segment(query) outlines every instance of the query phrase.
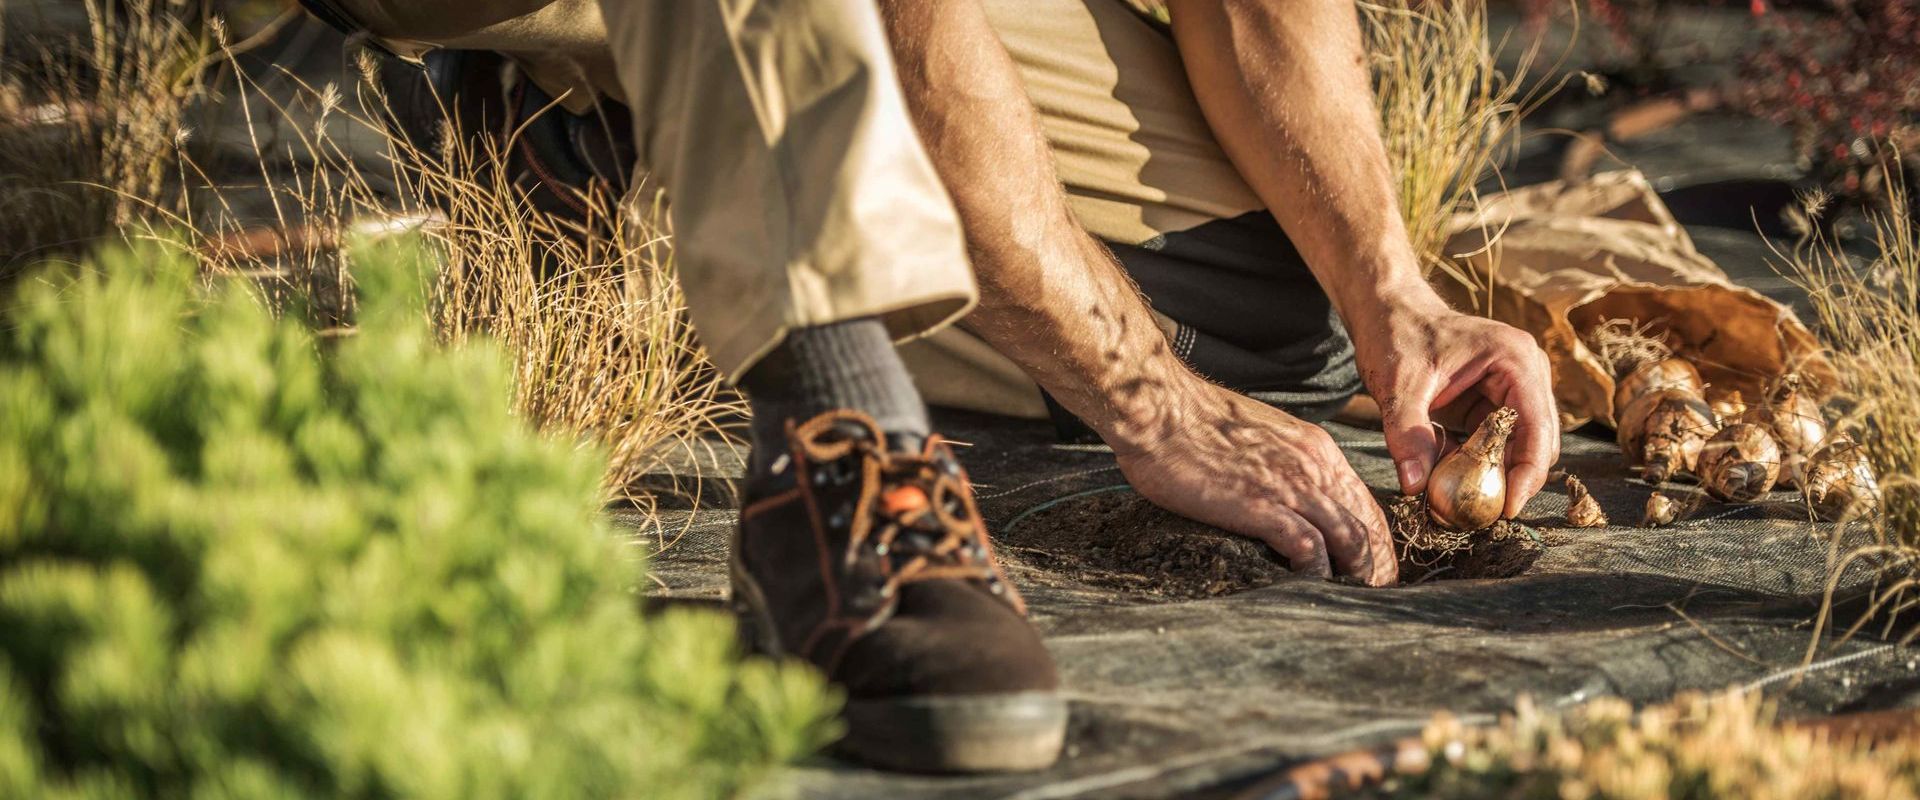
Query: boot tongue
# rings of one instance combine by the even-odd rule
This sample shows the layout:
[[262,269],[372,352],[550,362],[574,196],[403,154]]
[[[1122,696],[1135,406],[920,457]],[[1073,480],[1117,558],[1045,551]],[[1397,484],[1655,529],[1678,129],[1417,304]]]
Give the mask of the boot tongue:
[[884,436],[887,452],[895,454],[903,454],[917,456],[922,453],[927,439],[925,435],[910,433],[888,433]]

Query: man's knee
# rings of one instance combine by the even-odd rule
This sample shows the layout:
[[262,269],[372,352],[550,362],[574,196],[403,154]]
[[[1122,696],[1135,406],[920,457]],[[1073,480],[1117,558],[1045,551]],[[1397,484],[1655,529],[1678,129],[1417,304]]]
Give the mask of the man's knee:
[[577,113],[585,111],[599,95],[613,96],[618,92],[598,0],[302,0],[310,10],[330,24],[350,34],[365,34],[394,53],[414,57],[434,48],[495,51],[511,55],[530,79]]

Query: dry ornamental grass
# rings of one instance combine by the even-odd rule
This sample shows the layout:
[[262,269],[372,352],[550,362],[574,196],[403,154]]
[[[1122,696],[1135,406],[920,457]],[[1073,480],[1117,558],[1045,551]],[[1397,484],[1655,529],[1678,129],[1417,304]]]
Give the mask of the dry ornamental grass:
[[[1839,532],[1851,525],[1865,526],[1872,534],[1872,543],[1835,556],[1829,595],[1850,566],[1860,561],[1878,566],[1883,576],[1870,597],[1870,611],[1844,633],[1849,635],[1877,620],[1884,636],[1894,634],[1900,615],[1920,603],[1920,500],[1920,376],[1920,234],[1901,181],[1890,181],[1889,207],[1869,216],[1864,226],[1869,244],[1864,257],[1849,251],[1843,242],[1816,228],[1784,257],[1787,272],[1808,291],[1822,337],[1831,349],[1840,379],[1839,394],[1853,409],[1833,427],[1857,441],[1880,480],[1877,515],[1853,514],[1836,525],[1835,546],[1839,547]],[[1808,217],[1817,217],[1823,202],[1819,197],[1806,200]],[[1899,638],[1905,644],[1920,634],[1920,627],[1910,627]]]
[[0,221],[0,280],[35,260],[73,254],[137,221],[147,205],[175,206],[166,181],[176,164],[175,155],[191,103],[204,96],[209,41],[176,5],[159,0],[82,0],[86,32],[74,38],[37,42],[29,52],[0,53]]
[[[588,210],[582,222],[542,208],[510,179],[508,164],[512,138],[454,135],[452,121],[437,152],[427,152],[376,122],[387,107],[370,60],[363,59],[355,111],[333,87],[302,86],[294,101],[308,104],[319,123],[291,130],[295,149],[313,161],[311,173],[300,181],[277,181],[276,213],[285,223],[320,230],[274,264],[259,264],[254,253],[222,246],[245,232],[198,225],[200,249],[226,270],[262,270],[296,286],[287,296],[307,301],[352,295],[327,284],[343,280],[332,258],[338,242],[358,233],[417,230],[443,254],[431,315],[438,331],[451,343],[479,333],[503,341],[515,358],[514,410],[544,432],[594,441],[613,454],[605,482],[608,500],[651,508],[656,495],[642,484],[671,464],[699,463],[688,456],[721,434],[718,420],[738,409],[696,342],[673,271],[673,251],[662,205],[623,208],[611,192],[583,192],[577,197]],[[389,172],[373,174],[347,145],[328,134],[331,115],[347,116],[354,127],[378,130]],[[350,319],[350,310],[320,308],[307,312]],[[677,478],[698,482],[697,471]]]
[[[236,46],[219,18],[199,19],[195,5],[158,0],[86,0],[88,27],[72,46],[12,66],[0,93],[0,213],[8,218],[0,244],[0,270],[125,237],[187,242],[207,273],[253,277],[269,307],[310,317],[325,337],[352,336],[351,270],[341,265],[340,248],[354,238],[416,230],[444,256],[430,315],[446,342],[481,333],[507,343],[515,361],[514,411],[547,433],[589,441],[613,454],[604,481],[608,499],[651,508],[664,463],[699,463],[692,451],[709,445],[733,405],[694,339],[673,272],[671,236],[658,205],[624,212],[609,194],[583,196],[592,209],[584,225],[541,209],[507,177],[508,138],[447,136],[440,152],[424,152],[378,123],[387,114],[371,60],[362,60],[360,86],[310,85],[288,71],[259,76],[235,67]],[[221,138],[229,151],[209,164],[196,157],[194,124],[220,119],[204,101],[214,94],[245,129],[198,132],[198,138]],[[698,473],[677,478],[672,490],[698,495]],[[365,137],[378,139],[370,159]]]
[[1502,74],[1495,64],[1484,2],[1423,3],[1418,0],[1387,0],[1360,4],[1366,46],[1372,58],[1375,98],[1379,111],[1382,139],[1393,169],[1402,216],[1412,243],[1430,271],[1438,271],[1472,289],[1477,281],[1451,263],[1442,251],[1450,218],[1476,201],[1475,184],[1494,170],[1511,142],[1525,103],[1518,95],[1518,81]]

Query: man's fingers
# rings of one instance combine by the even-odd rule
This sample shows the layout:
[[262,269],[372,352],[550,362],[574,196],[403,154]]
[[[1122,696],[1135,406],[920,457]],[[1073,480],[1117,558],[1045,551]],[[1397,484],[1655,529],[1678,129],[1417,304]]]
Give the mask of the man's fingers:
[[1326,546],[1321,533],[1313,524],[1292,509],[1276,502],[1268,516],[1271,524],[1258,532],[1259,538],[1288,560],[1290,566],[1295,573],[1322,578],[1332,578],[1332,571]]
[[1479,426],[1501,406],[1477,392],[1466,399],[1471,401],[1463,417],[1464,421],[1457,429],[1469,435],[1473,432],[1478,430]]
[[1388,450],[1395,462],[1402,494],[1413,495],[1425,490],[1426,480],[1438,455],[1438,445],[1430,420],[1430,404],[1432,399],[1428,391],[1402,391],[1396,396],[1384,399],[1382,420]]
[[1508,494],[1503,516],[1510,519],[1518,517],[1527,502],[1540,492],[1544,486],[1552,462],[1543,463],[1524,460],[1514,460],[1508,470]]
[[1560,435],[1558,413],[1550,388],[1549,372],[1544,354],[1538,354],[1533,365],[1536,376],[1521,375],[1514,383],[1512,397],[1519,419],[1509,451],[1508,474],[1509,491],[1504,515],[1509,518],[1516,517],[1527,502],[1545,485],[1548,471],[1558,458]]
[[[1377,505],[1369,501],[1360,506],[1350,506],[1341,508],[1365,539],[1367,558],[1353,574],[1367,585],[1377,587],[1394,585],[1398,578],[1397,560],[1384,519],[1379,513]],[[1364,513],[1370,509],[1373,514]]]
[[1342,508],[1334,498],[1325,496],[1311,497],[1294,509],[1311,524],[1324,543],[1324,549],[1334,569],[1334,574],[1369,579],[1374,570],[1370,535],[1359,520]]
[[1366,485],[1353,470],[1340,447],[1331,436],[1314,437],[1318,447],[1312,451],[1319,463],[1319,472],[1326,477],[1321,483],[1324,493],[1310,496],[1302,513],[1324,533],[1332,561],[1339,574],[1356,577],[1368,584],[1378,586],[1392,582],[1397,572],[1384,518]]
[[1374,586],[1395,585],[1398,581],[1398,564],[1390,527],[1380,506],[1370,493],[1360,486],[1360,496],[1349,501],[1348,509],[1368,531],[1373,571],[1368,583]]
[[1364,482],[1349,470],[1332,491],[1334,501],[1350,516],[1365,534],[1371,565],[1370,571],[1360,575],[1369,585],[1380,586],[1391,585],[1398,580],[1397,557],[1393,548],[1391,530],[1379,503]]

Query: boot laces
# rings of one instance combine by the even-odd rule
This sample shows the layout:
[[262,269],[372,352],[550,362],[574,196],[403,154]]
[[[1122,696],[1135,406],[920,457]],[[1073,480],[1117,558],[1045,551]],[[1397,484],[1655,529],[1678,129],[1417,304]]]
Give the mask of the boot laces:
[[857,475],[838,474],[834,477],[860,479],[863,486],[853,517],[834,521],[845,522],[850,530],[844,565],[850,569],[863,560],[872,559],[878,564],[879,582],[871,590],[880,598],[890,598],[907,583],[945,579],[982,580],[997,594],[1003,591],[998,572],[993,568],[984,539],[984,530],[968,501],[968,486],[951,455],[944,455],[937,434],[930,438],[922,454],[889,452],[871,427],[857,424],[833,425],[831,433],[805,440],[806,455],[822,470],[843,470],[851,466]]
[[[982,579],[997,587],[997,576],[989,565],[978,520],[968,512],[965,483],[932,458],[882,453],[882,478],[874,509],[877,526],[867,530],[873,552],[888,559],[890,570],[880,593],[887,597],[902,584],[923,580],[958,579]],[[861,547],[861,541],[850,541],[850,548]]]

